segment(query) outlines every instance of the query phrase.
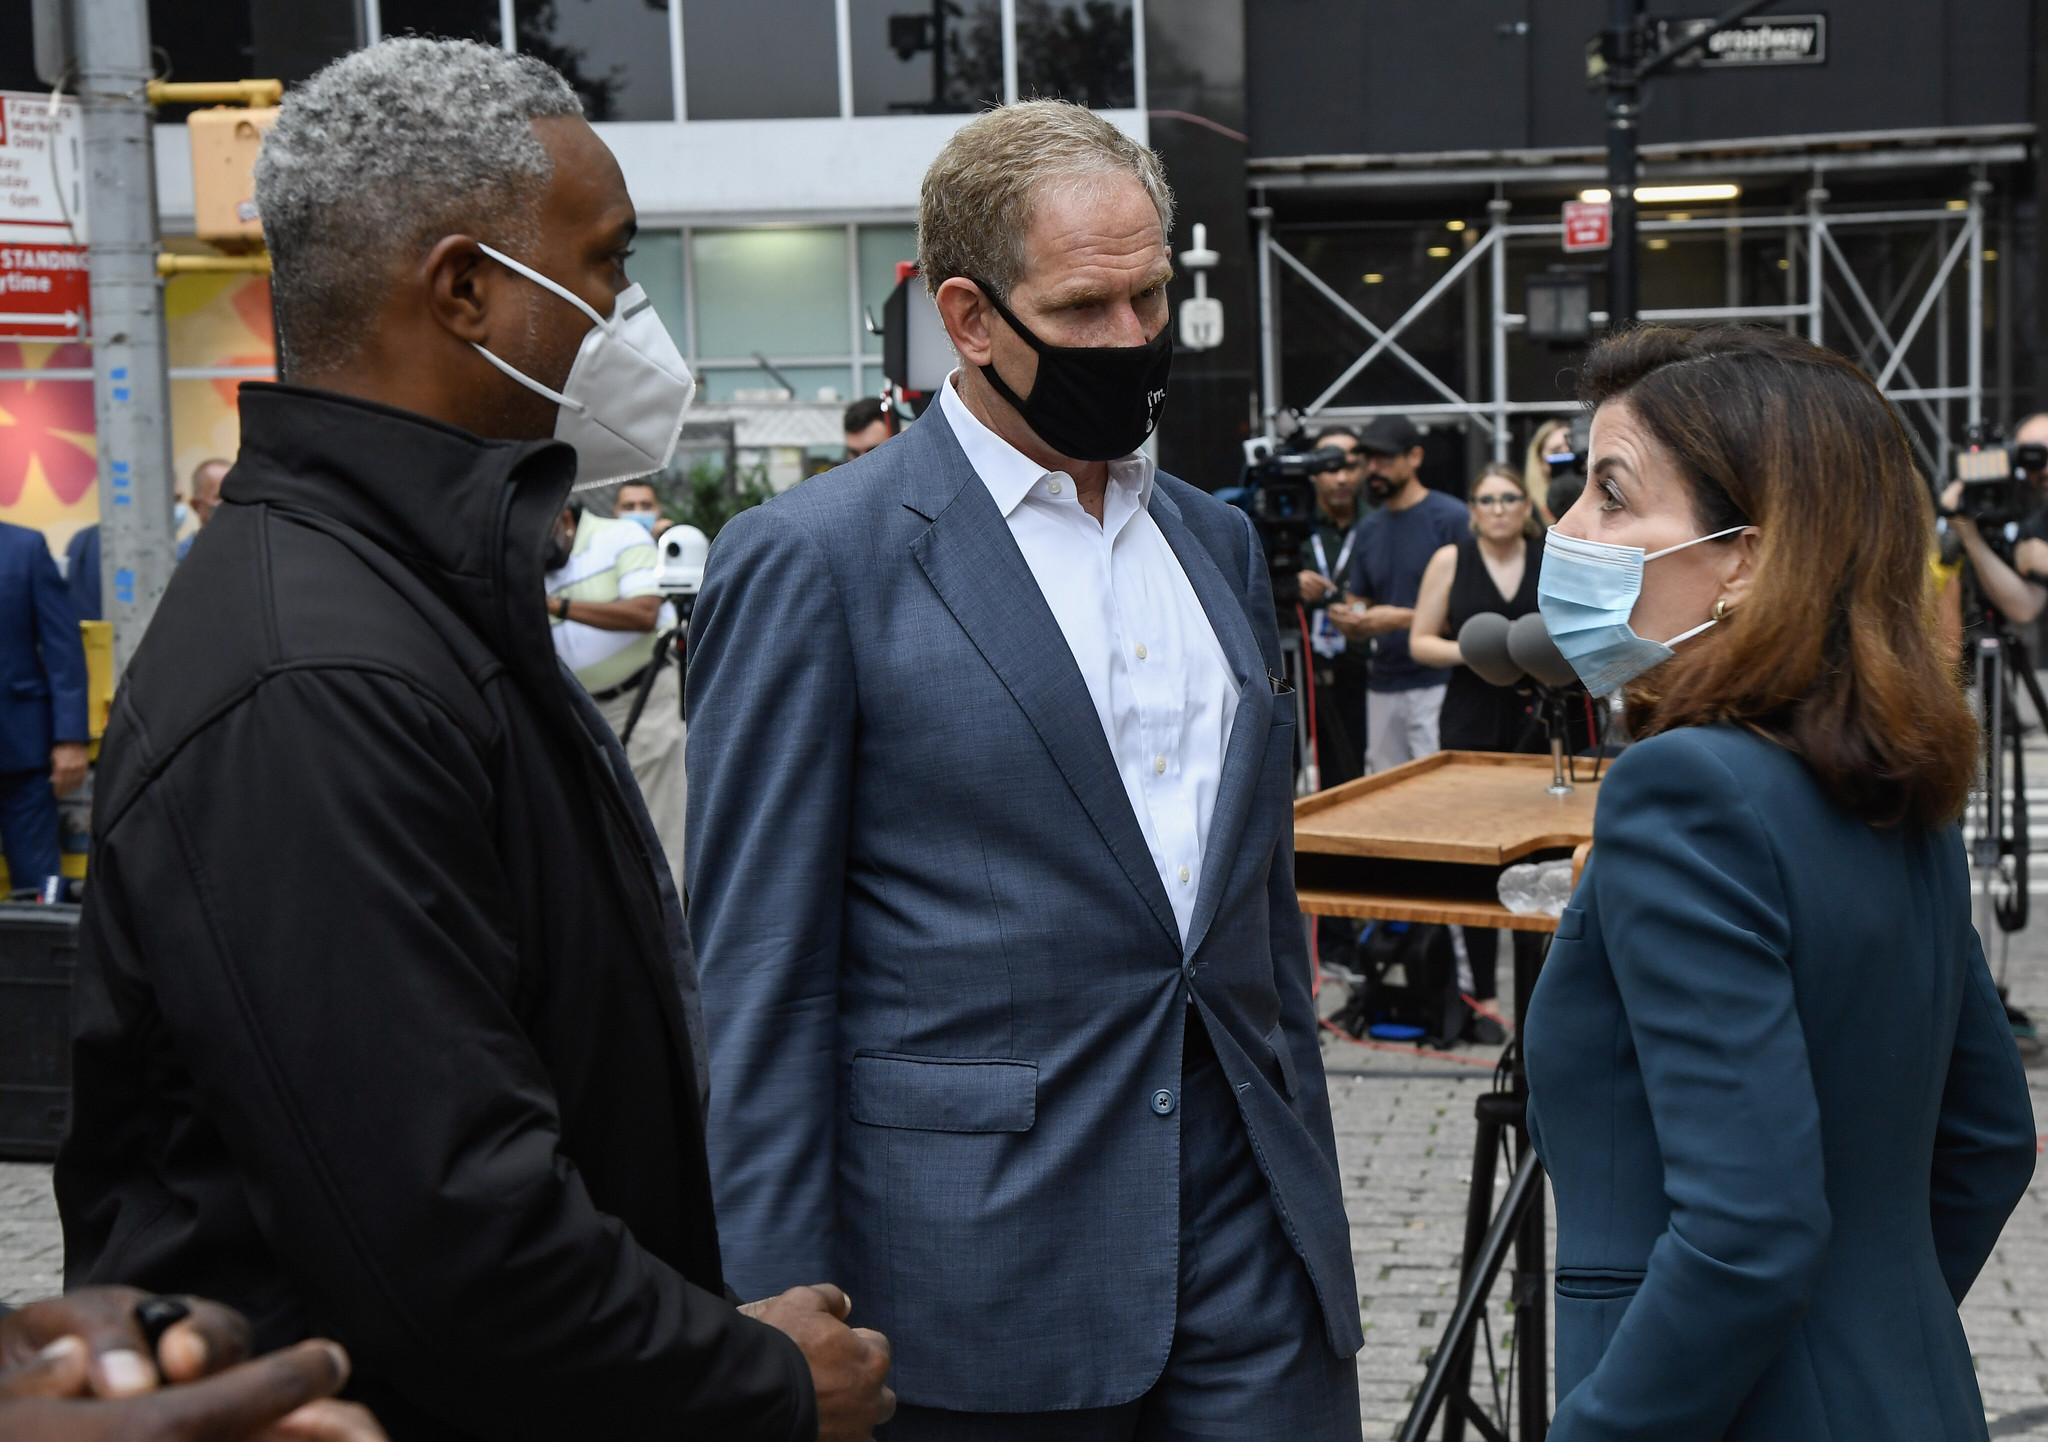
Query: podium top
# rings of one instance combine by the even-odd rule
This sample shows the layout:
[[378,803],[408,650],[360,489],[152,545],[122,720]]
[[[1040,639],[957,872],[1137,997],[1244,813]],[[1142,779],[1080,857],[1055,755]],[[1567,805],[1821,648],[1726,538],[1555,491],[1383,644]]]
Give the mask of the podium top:
[[[1552,762],[1545,756],[1445,751],[1295,801],[1295,843],[1297,852],[1457,863],[1501,867],[1537,851],[1573,848],[1592,839],[1597,784],[1581,778],[1572,793],[1558,797],[1548,793]],[[1584,779],[1591,763],[1580,761],[1579,772]]]

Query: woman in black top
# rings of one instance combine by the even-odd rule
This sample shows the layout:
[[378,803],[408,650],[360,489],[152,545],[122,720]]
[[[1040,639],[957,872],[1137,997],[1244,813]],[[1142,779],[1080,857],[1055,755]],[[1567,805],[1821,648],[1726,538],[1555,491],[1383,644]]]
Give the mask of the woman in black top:
[[1543,751],[1548,743],[1533,722],[1533,699],[1515,688],[1490,685],[1465,666],[1454,637],[1472,615],[1495,611],[1511,620],[1537,611],[1537,584],[1543,553],[1543,538],[1518,472],[1503,463],[1482,469],[1470,490],[1471,535],[1436,551],[1424,573],[1414,611],[1410,640],[1411,654],[1424,665],[1452,668],[1440,717],[1439,738],[1443,750]]

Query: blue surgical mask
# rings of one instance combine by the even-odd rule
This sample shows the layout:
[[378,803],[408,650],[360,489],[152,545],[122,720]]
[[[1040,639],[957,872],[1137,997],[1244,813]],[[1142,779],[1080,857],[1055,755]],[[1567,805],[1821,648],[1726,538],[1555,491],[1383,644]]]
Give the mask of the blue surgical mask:
[[192,513],[190,506],[182,501],[176,501],[174,505],[174,522],[177,527],[181,528],[191,519]]
[[649,512],[636,511],[632,512],[619,512],[619,517],[639,525],[651,534],[657,518],[655,513]]
[[1568,537],[1553,529],[1548,532],[1538,588],[1539,609],[1552,640],[1591,693],[1606,696],[1674,656],[1674,645],[1697,635],[1716,624],[1712,618],[1664,643],[1637,636],[1629,622],[1642,590],[1644,564],[1700,543],[1745,530],[1748,526],[1736,526],[1649,554],[1640,548]]

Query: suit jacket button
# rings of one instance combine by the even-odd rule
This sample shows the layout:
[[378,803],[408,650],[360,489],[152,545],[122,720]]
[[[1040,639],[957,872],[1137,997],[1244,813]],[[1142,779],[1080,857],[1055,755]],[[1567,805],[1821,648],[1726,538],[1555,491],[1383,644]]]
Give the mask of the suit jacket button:
[[1170,1114],[1175,1109],[1176,1101],[1174,1092],[1168,1089],[1160,1089],[1154,1093],[1151,1099],[1152,1109],[1159,1115],[1164,1116]]

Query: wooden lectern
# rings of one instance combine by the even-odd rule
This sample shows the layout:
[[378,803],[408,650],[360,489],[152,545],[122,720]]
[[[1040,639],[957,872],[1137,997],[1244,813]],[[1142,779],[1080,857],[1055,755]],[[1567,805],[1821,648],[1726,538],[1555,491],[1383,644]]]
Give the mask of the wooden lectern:
[[[1308,915],[1510,929],[1516,934],[1514,987],[1517,1022],[1524,1015],[1555,918],[1510,912],[1497,898],[1498,876],[1512,863],[1572,857],[1575,876],[1592,838],[1597,786],[1589,777],[1564,794],[1553,794],[1551,757],[1467,752],[1443,752],[1300,799],[1295,804],[1296,879],[1301,910]],[[1403,1442],[1421,1442],[1442,1408],[1446,1442],[1462,1438],[1468,1421],[1485,1438],[1504,1438],[1508,1418],[1493,1419],[1473,1398],[1470,1385],[1476,1334],[1492,1286],[1511,1246],[1516,1256],[1514,1317],[1515,1437],[1521,1442],[1542,1438],[1548,1426],[1547,1270],[1540,1164],[1531,1148],[1525,1126],[1527,1089],[1517,1035],[1502,1058],[1509,1086],[1481,1097],[1458,1302],[1401,1435]],[[1498,1210],[1492,1203],[1504,1132],[1515,1132],[1515,1173]]]
[[1537,932],[1553,932],[1556,922],[1545,914],[1513,914],[1497,898],[1498,875],[1510,864],[1566,857],[1591,840],[1597,786],[1588,779],[1564,796],[1548,793],[1552,765],[1548,757],[1474,752],[1442,752],[1300,799],[1295,804],[1296,877],[1301,909],[1305,914],[1391,921],[1430,922]]

